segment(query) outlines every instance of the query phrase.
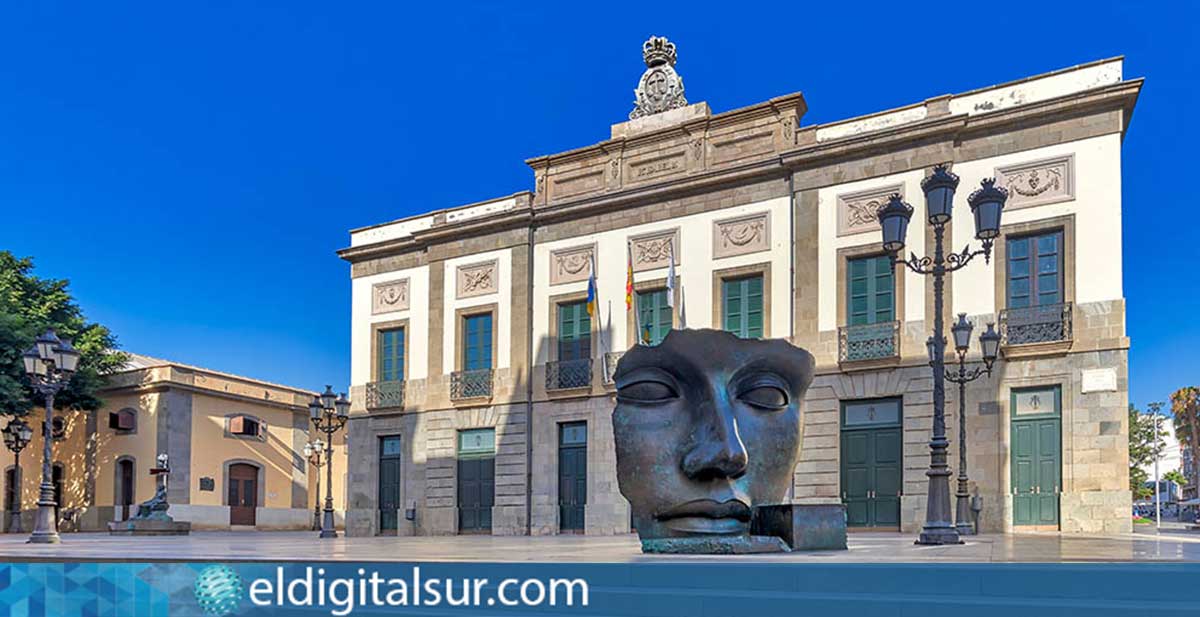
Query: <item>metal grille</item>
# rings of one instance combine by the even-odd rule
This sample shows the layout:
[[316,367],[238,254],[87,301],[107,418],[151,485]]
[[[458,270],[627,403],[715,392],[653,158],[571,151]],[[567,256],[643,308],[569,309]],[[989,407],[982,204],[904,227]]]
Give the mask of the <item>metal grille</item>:
[[591,383],[592,371],[592,358],[549,362],[546,367],[546,390],[556,390],[589,387]]
[[451,374],[451,390],[450,395],[452,400],[488,397],[492,396],[493,374],[493,369],[480,369],[467,371],[456,371]]
[[609,384],[614,383],[614,376],[619,361],[625,352],[608,352],[604,354],[604,361],[603,366],[604,372],[603,379],[604,383]]
[[370,382],[366,383],[366,409],[371,410],[389,408],[403,408],[405,399],[405,381],[392,381]]
[[1002,345],[1016,345],[1066,341],[1072,340],[1072,303],[1060,303],[1021,308],[1013,308],[1002,310],[1000,314],[1000,331]]
[[872,324],[845,326],[839,328],[839,362],[851,362],[899,357],[899,320]]

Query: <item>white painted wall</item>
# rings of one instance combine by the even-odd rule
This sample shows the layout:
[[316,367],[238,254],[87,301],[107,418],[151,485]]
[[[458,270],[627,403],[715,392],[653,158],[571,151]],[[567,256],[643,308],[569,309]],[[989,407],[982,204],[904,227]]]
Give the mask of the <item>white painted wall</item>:
[[[904,185],[904,199],[915,208],[908,231],[906,251],[924,255],[925,229],[921,222],[925,220],[923,195],[919,185],[925,174],[922,169],[823,188],[818,190],[818,227],[819,231],[818,262],[818,328],[822,331],[836,330],[842,324],[838,323],[837,306],[838,295],[846,291],[838,289],[837,274],[837,251],[844,248],[874,245],[881,248],[882,233],[877,229],[839,237],[837,233],[837,196],[900,184]],[[924,320],[924,283],[921,276],[905,269],[905,321]],[[797,267],[813,267],[801,264]],[[902,274],[898,267],[897,274]]]
[[[374,379],[370,373],[371,361],[371,327],[373,323],[408,319],[408,329],[405,333],[408,340],[406,379],[423,379],[428,377],[428,314],[429,280],[428,265],[415,268],[356,278],[352,280],[351,361],[351,385],[360,386]],[[371,315],[372,289],[375,284],[409,278],[410,309],[376,315]]]
[[[681,305],[688,328],[713,328],[713,271],[767,262],[771,262],[770,299],[771,314],[770,335],[777,339],[791,336],[790,297],[790,239],[789,198],[781,198],[658,222],[540,244],[535,247],[533,309],[535,364],[543,364],[549,359],[548,339],[551,319],[549,297],[575,292],[586,292],[587,281],[549,286],[550,251],[595,243],[597,247],[597,280],[601,319],[601,352],[625,350],[627,338],[625,296],[627,264],[627,242],[630,237],[676,228],[680,230],[680,253],[677,257],[676,275],[680,278]],[[770,211],[770,251],[716,259],[712,258],[713,225],[715,221]],[[635,281],[666,278],[667,267],[635,273]]]
[[[495,360],[493,368],[501,369],[510,367],[511,350],[512,290],[512,248],[450,259],[443,262],[444,273],[443,320],[443,373],[448,374],[455,370],[455,361],[459,351],[457,345],[458,324],[454,320],[459,309],[496,303],[498,307],[493,327],[496,333]],[[491,294],[456,300],[456,279],[458,266],[493,261],[498,260],[498,272],[497,291]]]

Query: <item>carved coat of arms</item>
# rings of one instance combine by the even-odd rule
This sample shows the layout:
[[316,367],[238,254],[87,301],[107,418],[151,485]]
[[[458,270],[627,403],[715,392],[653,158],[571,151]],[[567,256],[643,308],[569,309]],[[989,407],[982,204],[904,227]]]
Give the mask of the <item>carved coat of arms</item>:
[[628,114],[631,120],[686,106],[683,80],[673,68],[676,61],[675,45],[663,37],[651,36],[643,46],[643,56],[647,69],[643,74],[635,93],[635,108]]

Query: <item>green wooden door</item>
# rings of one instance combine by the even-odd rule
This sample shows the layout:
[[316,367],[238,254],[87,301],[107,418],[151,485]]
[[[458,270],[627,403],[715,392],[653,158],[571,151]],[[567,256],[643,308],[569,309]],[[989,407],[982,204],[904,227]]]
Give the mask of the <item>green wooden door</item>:
[[378,492],[380,515],[380,532],[392,532],[398,529],[398,513],[401,508],[401,438],[397,436],[389,436],[380,438]]
[[744,278],[730,279],[722,281],[722,303],[723,329],[733,333],[742,338],[761,338],[763,334],[763,276],[753,276]]
[[650,345],[658,345],[666,336],[673,326],[673,318],[672,309],[668,302],[666,288],[654,291],[641,292],[637,293],[637,302],[639,323],[642,330],[638,334],[644,343]]
[[876,527],[897,528],[900,523],[900,496],[902,492],[902,434],[900,424],[900,401],[896,399],[847,402],[843,404],[840,460],[841,466],[842,498],[847,508],[847,525],[853,527]]
[[492,509],[495,504],[495,436],[494,429],[473,429],[459,432],[457,471],[458,527],[460,533],[490,533],[492,525]]
[[1013,390],[1012,401],[1013,419],[1010,432],[1011,452],[1011,477],[1013,497],[1013,524],[1019,526],[1057,526],[1059,522],[1059,494],[1061,490],[1061,394],[1058,387]]
[[849,277],[848,292],[848,325],[862,325],[889,322],[894,319],[894,268],[889,257],[884,256],[853,259],[848,262]]
[[591,328],[591,320],[586,308],[586,302],[575,302],[558,305],[558,357],[559,361],[585,360],[591,357],[591,346],[590,342]]
[[560,425],[559,474],[559,512],[560,532],[582,532],[585,527],[585,508],[587,501],[587,426],[585,422],[574,422]]
[[492,315],[489,313],[465,317],[463,329],[464,338],[463,345],[463,369],[467,371],[487,369],[492,368]]

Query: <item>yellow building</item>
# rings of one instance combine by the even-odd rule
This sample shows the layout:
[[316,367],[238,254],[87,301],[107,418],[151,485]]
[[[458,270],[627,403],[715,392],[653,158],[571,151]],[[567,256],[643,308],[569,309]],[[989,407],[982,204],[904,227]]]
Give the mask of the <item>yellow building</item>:
[[[327,487],[325,467],[318,474],[303,453],[305,444],[325,437],[313,429],[307,406],[313,392],[134,354],[124,370],[111,376],[99,396],[106,404],[96,412],[55,412],[52,474],[59,505],[59,531],[103,531],[109,521],[122,520],[136,513],[137,504],[154,496],[156,479],[149,473],[159,454],[167,453],[171,471],[168,488],[169,514],[177,520],[192,522],[192,529],[309,529],[313,526],[319,481],[323,498]],[[20,486],[20,504],[23,532],[31,531],[41,476],[44,410],[36,409],[25,419],[33,429],[33,441],[19,454],[20,470],[16,468],[13,453],[4,449],[0,462],[5,470],[4,530],[10,530],[16,487]],[[334,435],[333,500],[339,527],[344,502],[346,463],[343,432]]]

